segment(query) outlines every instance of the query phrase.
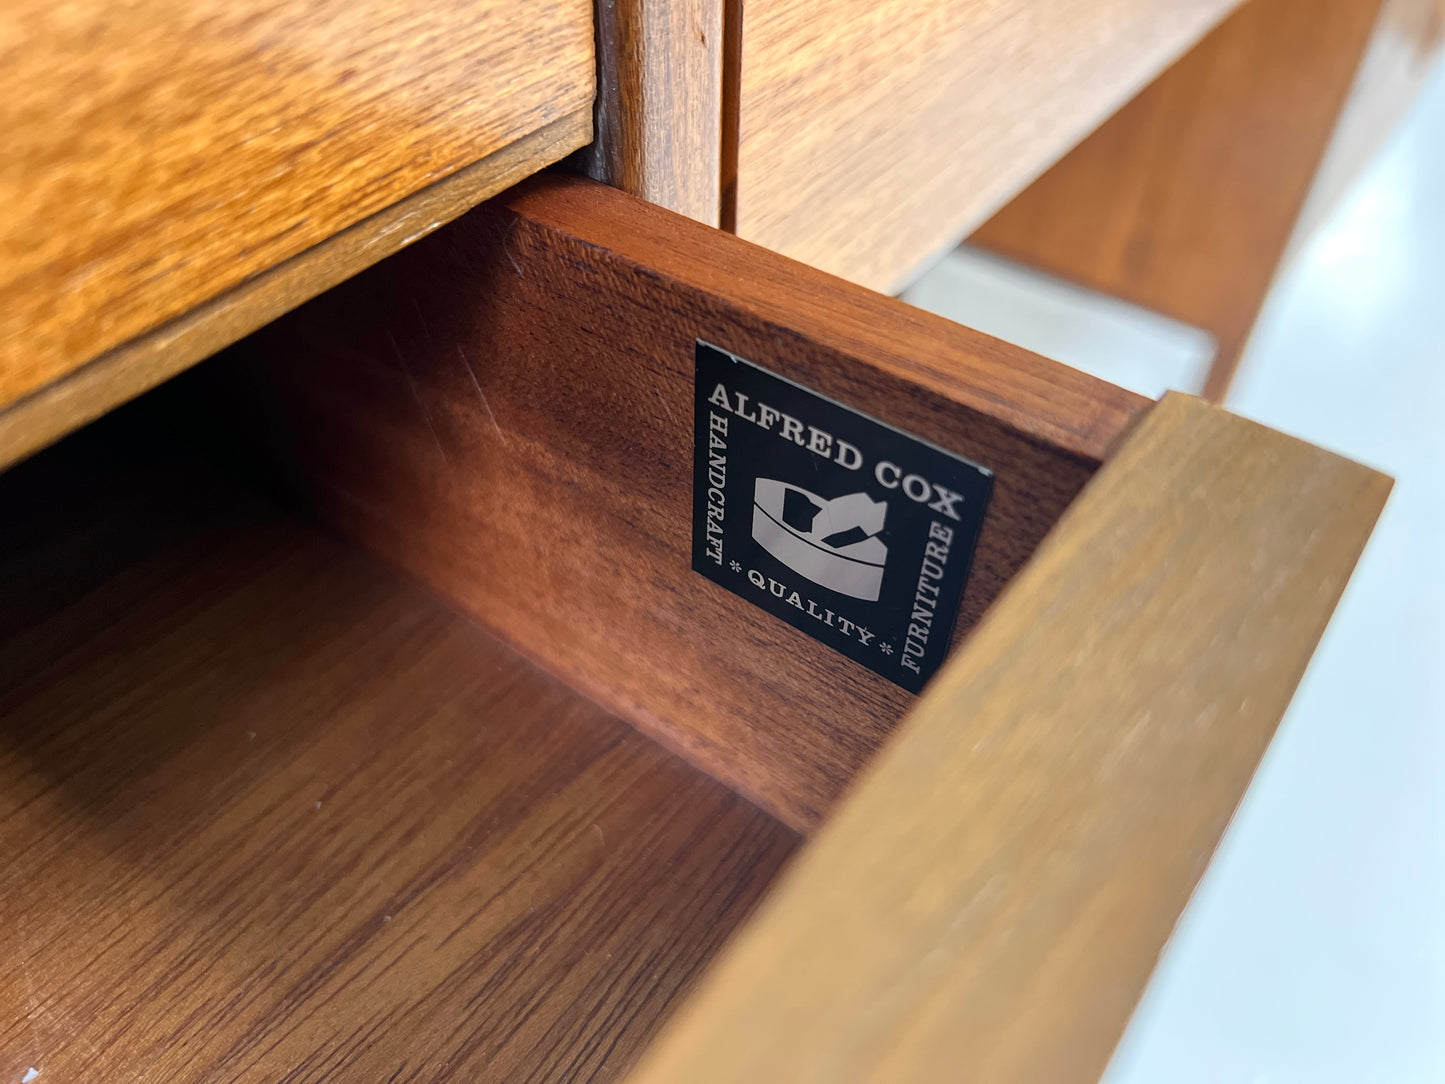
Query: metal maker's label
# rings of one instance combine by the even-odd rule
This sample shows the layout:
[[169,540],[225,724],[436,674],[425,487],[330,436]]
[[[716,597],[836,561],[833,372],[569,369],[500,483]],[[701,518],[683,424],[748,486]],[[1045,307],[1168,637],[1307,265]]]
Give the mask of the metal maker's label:
[[820,395],[700,340],[696,348],[696,383],[693,568],[710,579],[910,691],[919,691],[945,657],[992,482],[990,471]]

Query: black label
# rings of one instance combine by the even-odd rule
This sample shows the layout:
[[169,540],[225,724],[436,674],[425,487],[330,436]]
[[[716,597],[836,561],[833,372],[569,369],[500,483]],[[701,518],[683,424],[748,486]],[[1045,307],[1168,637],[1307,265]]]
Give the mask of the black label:
[[992,483],[991,471],[820,395],[700,340],[696,348],[696,381],[693,570],[911,691],[918,692],[944,660]]

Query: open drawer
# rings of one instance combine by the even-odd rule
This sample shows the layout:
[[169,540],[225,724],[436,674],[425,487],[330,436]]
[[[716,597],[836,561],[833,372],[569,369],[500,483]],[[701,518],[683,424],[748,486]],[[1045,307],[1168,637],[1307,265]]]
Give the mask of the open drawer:
[[[1382,476],[1188,398],[1146,401],[590,182],[547,176],[530,181],[1,478],[7,528],[0,542],[0,940],[0,1077],[76,1080],[606,1080],[701,1081],[1096,1079],[1258,760],[1389,490]],[[778,544],[759,541],[760,468],[812,500],[804,525],[779,504],[796,543],[861,560],[863,536],[887,547],[880,584],[836,591],[819,571],[796,621],[772,603]],[[770,420],[726,390],[734,478],[708,499],[717,388],[697,382],[705,364],[730,365],[778,395]],[[910,611],[953,509],[953,601],[925,622]],[[707,576],[709,518],[739,495],[746,517]],[[864,512],[817,527],[853,457]],[[957,647],[919,699],[901,660],[938,660]],[[898,602],[894,554],[910,554],[902,618],[861,616]],[[927,462],[972,473],[974,491],[913,465]]]

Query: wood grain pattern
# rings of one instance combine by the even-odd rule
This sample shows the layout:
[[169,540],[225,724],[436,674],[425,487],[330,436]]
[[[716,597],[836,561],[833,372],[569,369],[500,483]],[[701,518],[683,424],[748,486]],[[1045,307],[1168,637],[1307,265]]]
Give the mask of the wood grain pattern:
[[842,282],[583,178],[537,177],[246,341],[219,398],[232,406],[258,398],[260,415],[241,424],[269,441],[297,487],[332,523],[424,581],[527,654],[793,826],[810,830],[912,699],[902,690],[690,571],[694,343],[700,337],[995,470],[995,485],[962,607],[959,632],[971,626],[1097,468],[1117,437],[1146,406],[1144,400],[902,304]]
[[550,123],[462,169],[146,333],[90,361],[0,411],[0,469],[10,465],[241,338],[285,312],[441,226],[473,206],[560,158],[590,138],[590,116],[583,110]]
[[[0,492],[25,529],[0,539],[0,850],[0,1079],[16,1081],[32,1066],[45,1081],[563,1081],[615,1079],[793,848],[797,837],[363,556],[290,521],[163,443],[132,460],[109,418],[100,437],[32,460],[2,481]],[[108,568],[95,578],[87,554]]]
[[874,289],[897,293],[926,262],[978,226],[1202,36],[1237,0],[856,0],[819,7],[801,0],[750,0],[743,6],[736,225],[738,235]]
[[759,910],[645,1057],[631,1084],[760,1080],[930,1082],[938,1080],[1096,1082],[1168,937],[1274,730],[1389,490],[1387,478],[1191,399],[1166,398],[1086,491]]
[[1335,125],[1380,8],[1380,0],[1251,0],[1107,123],[973,235],[972,241],[985,248],[1204,328],[1215,336],[1219,348],[1205,393],[1218,399],[1227,388]]
[[715,227],[719,221],[722,96],[723,0],[598,0],[597,11],[600,74],[596,110],[596,142],[578,156],[579,165],[590,176],[680,214]]
[[0,30],[0,126],[7,136],[0,166],[0,404],[7,404],[551,122],[591,107],[595,79],[591,8],[587,0],[538,0],[529,4],[465,0],[415,7],[386,0],[129,0],[123,3],[19,1],[8,4]]

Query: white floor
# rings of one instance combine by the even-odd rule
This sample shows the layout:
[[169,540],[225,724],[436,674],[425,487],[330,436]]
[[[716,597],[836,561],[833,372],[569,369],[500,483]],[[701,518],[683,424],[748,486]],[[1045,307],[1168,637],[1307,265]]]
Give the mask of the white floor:
[[[1277,283],[1229,399],[1231,409],[1378,467],[1398,479],[1392,499],[1257,777],[1184,916],[1105,1078],[1108,1084],[1445,1084],[1445,70],[1441,68],[1379,158]],[[979,326],[964,304],[949,314]],[[949,310],[947,298],[922,298],[928,307]]]
[[1215,351],[1215,341],[1209,333],[1123,301],[1069,284],[977,249],[961,247],[949,253],[901,295],[905,301],[1034,352],[1081,369],[1155,400],[1169,389],[1198,393],[1203,389]]

